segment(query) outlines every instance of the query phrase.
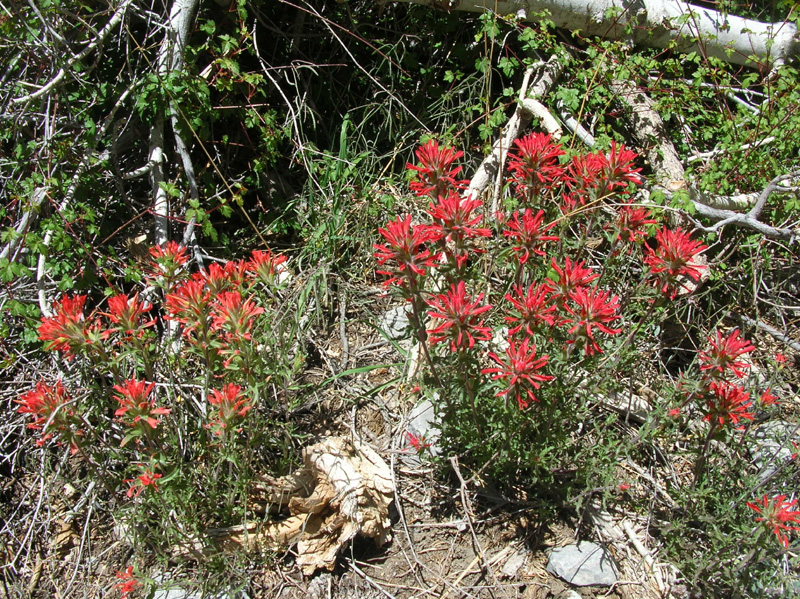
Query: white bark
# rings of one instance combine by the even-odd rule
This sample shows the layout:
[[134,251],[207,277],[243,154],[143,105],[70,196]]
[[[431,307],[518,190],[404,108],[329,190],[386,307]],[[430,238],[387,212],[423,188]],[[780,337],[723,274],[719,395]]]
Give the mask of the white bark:
[[764,23],[695,6],[676,0],[454,0],[448,4],[432,0],[400,0],[431,6],[445,6],[450,10],[477,12],[493,11],[500,15],[521,17],[525,20],[537,21],[542,13],[549,13],[548,18],[558,27],[574,30],[580,30],[582,34],[629,41],[651,47],[666,48],[675,43],[680,52],[697,51],[708,57],[715,57],[730,63],[775,67],[789,57],[800,53],[800,43],[796,27],[790,23]]
[[[170,72],[182,69],[184,64],[184,52],[199,0],[175,0],[171,8],[164,39],[159,49],[157,61],[157,72],[162,81]],[[159,115],[151,128],[149,158],[148,162],[151,166],[150,177],[153,193],[154,227],[155,225],[154,241],[157,246],[168,241],[169,206],[168,197],[162,186],[164,179],[164,159],[163,155],[164,135],[164,115]]]

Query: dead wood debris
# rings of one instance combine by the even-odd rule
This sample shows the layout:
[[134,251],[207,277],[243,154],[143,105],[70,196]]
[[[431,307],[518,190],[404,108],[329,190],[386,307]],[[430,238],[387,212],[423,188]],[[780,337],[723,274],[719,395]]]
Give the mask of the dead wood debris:
[[205,539],[198,539],[175,549],[179,553],[203,553],[209,546],[228,551],[241,550],[284,550],[296,543],[297,562],[304,574],[311,575],[319,569],[332,570],[342,548],[358,534],[373,539],[379,547],[391,539],[391,524],[387,513],[395,492],[390,471],[382,458],[367,445],[344,437],[327,437],[303,451],[303,467],[290,475],[276,479],[264,478],[251,492],[250,507],[262,512],[279,513],[288,507],[289,516],[281,520],[208,530]]

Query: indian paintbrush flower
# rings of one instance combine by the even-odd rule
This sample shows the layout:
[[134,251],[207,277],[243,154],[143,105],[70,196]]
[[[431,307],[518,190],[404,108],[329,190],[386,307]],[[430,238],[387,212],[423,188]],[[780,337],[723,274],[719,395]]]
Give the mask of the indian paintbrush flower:
[[488,341],[491,337],[491,329],[483,325],[478,316],[490,310],[492,306],[487,304],[481,305],[483,294],[479,294],[474,300],[467,294],[464,282],[460,281],[455,285],[451,285],[450,290],[445,294],[438,294],[427,300],[430,310],[427,314],[441,323],[427,331],[431,336],[430,340],[432,345],[444,341],[449,341],[451,350],[455,352],[473,348],[476,339]]
[[752,352],[755,348],[750,342],[740,338],[738,329],[733,330],[729,335],[723,338],[721,331],[717,328],[715,337],[709,337],[710,349],[706,351],[701,351],[699,357],[701,364],[700,368],[701,372],[706,372],[713,377],[722,378],[726,370],[730,369],[737,377],[744,377],[743,369],[749,368],[748,364],[736,359],[743,355]]
[[766,529],[775,534],[780,544],[785,548],[789,548],[789,540],[787,535],[784,531],[800,531],[800,511],[792,508],[797,507],[798,499],[787,500],[787,495],[777,495],[771,498],[765,495],[759,501],[749,502],[746,505],[761,515],[756,518],[756,522],[762,522]]
[[547,234],[555,225],[555,223],[543,225],[544,211],[540,210],[536,214],[529,208],[523,212],[520,221],[520,214],[517,210],[505,224],[504,237],[516,244],[512,248],[520,264],[525,264],[533,254],[540,256],[545,256],[545,252],[541,248],[545,242],[560,240],[557,236]]
[[148,383],[134,379],[129,379],[122,385],[115,385],[114,388],[118,394],[116,398],[120,406],[113,414],[131,427],[135,427],[141,423],[147,424],[151,429],[155,429],[161,422],[156,416],[168,415],[171,410],[166,408],[156,408],[153,400],[148,397],[155,387],[155,383]]
[[43,382],[38,382],[34,388],[21,396],[14,402],[20,404],[17,411],[22,414],[29,414],[35,419],[26,426],[30,429],[41,431],[41,436],[36,445],[41,446],[57,434],[60,442],[67,442],[74,454],[78,449],[78,438],[83,435],[80,429],[81,420],[74,408],[72,400],[62,383],[59,379],[52,387]]
[[687,277],[695,281],[699,281],[703,270],[708,266],[695,262],[695,258],[708,247],[699,242],[691,239],[690,235],[679,228],[673,231],[664,227],[657,233],[656,238],[658,245],[655,250],[645,245],[646,253],[645,264],[649,266],[652,274],[656,275],[657,283],[662,293],[673,299],[681,288],[687,288],[680,281],[680,277]]
[[568,332],[571,336],[567,343],[583,343],[586,357],[595,353],[602,353],[595,339],[593,329],[594,328],[611,335],[618,334],[622,330],[610,328],[608,324],[620,318],[617,312],[619,308],[619,300],[617,296],[610,297],[610,291],[602,291],[596,288],[579,287],[570,293],[569,297],[570,301],[563,306],[574,317],[570,319],[565,319],[565,323],[574,323]]
[[518,344],[514,339],[509,339],[505,354],[505,360],[494,353],[489,353],[488,357],[499,366],[483,369],[482,374],[492,374],[492,380],[504,380],[507,385],[505,389],[497,393],[496,397],[514,397],[520,409],[528,408],[529,401],[538,401],[534,394],[532,389],[540,389],[539,383],[553,380],[553,376],[541,374],[537,372],[547,364],[549,357],[546,355],[536,358],[536,346],[527,338]]

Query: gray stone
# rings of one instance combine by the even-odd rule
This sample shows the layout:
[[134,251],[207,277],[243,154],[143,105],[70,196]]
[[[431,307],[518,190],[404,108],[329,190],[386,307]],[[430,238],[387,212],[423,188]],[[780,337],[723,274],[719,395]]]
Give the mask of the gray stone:
[[249,599],[249,595],[244,591],[219,591],[215,593],[196,591],[190,591],[169,583],[165,584],[165,580],[169,580],[169,574],[156,574],[153,578],[154,582],[159,585],[152,595],[152,599]]
[[798,424],[780,420],[774,420],[755,427],[752,432],[752,438],[756,445],[750,450],[754,463],[759,470],[759,477],[762,482],[771,477],[783,462],[790,460],[794,451],[791,441],[800,442],[800,434],[798,430]]
[[506,562],[502,569],[501,574],[503,577],[514,578],[525,563],[527,559],[527,553],[521,552],[515,552]]
[[425,442],[430,444],[428,451],[430,454],[436,456],[440,454],[440,450],[437,444],[441,434],[441,427],[432,402],[425,397],[413,408],[409,414],[408,419],[407,431],[412,434],[420,438],[424,438]]
[[552,550],[547,566],[547,571],[576,586],[609,586],[617,582],[619,578],[618,569],[610,553],[604,548],[594,543],[583,541],[575,545],[570,545]]
[[381,319],[378,325],[381,331],[391,340],[399,340],[409,337],[412,333],[408,311],[410,305],[404,304],[395,307],[386,312]]

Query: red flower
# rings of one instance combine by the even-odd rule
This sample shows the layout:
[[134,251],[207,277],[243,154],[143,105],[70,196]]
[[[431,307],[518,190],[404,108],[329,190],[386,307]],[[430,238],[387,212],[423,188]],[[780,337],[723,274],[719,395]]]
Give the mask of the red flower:
[[21,414],[30,414],[35,418],[33,422],[27,425],[28,429],[41,430],[41,436],[36,445],[41,446],[56,434],[69,444],[74,454],[78,449],[77,442],[82,433],[79,429],[81,420],[71,405],[71,399],[59,379],[52,387],[42,382],[38,382],[35,388],[21,396],[15,403],[21,404],[17,411]]
[[173,264],[180,266],[186,264],[188,260],[188,256],[186,252],[186,248],[174,241],[169,241],[165,244],[160,246],[154,246],[149,249],[149,253],[154,260],[159,261],[166,260]]
[[131,484],[126,494],[127,498],[138,497],[147,487],[151,487],[156,492],[158,492],[157,480],[164,476],[161,474],[153,473],[151,469],[146,469],[134,479],[125,479],[123,482]]
[[138,584],[138,582],[134,576],[133,571],[133,567],[129,566],[125,572],[117,571],[115,576],[123,582],[121,582],[116,584],[116,588],[121,592],[121,599],[128,599],[130,593],[134,591]]
[[53,303],[54,317],[42,317],[38,330],[39,334],[39,340],[46,342],[45,348],[52,351],[62,351],[68,359],[74,357],[75,352],[89,348],[93,342],[92,334],[96,331],[97,325],[87,325],[83,315],[83,310],[87,295],[81,295],[71,297],[65,295],[60,300]]
[[420,453],[431,447],[431,443],[427,442],[424,436],[420,435],[418,436],[406,430],[405,435],[409,445],[415,449],[417,453]]
[[205,289],[205,282],[192,279],[182,283],[174,292],[166,294],[166,307],[168,314],[167,319],[182,323],[184,327],[183,335],[188,337],[193,331],[199,328],[204,329],[208,319],[210,296],[209,292]]
[[752,405],[749,394],[742,388],[723,381],[719,382],[714,381],[710,385],[711,396],[706,400],[708,411],[704,417],[705,421],[723,426],[727,420],[738,426],[740,419],[753,420],[753,414],[747,411]]
[[538,401],[534,394],[532,389],[540,389],[539,383],[553,380],[553,376],[540,374],[536,372],[547,364],[549,356],[545,355],[536,358],[536,345],[530,344],[527,338],[519,345],[513,339],[509,341],[506,351],[506,360],[501,359],[494,353],[489,353],[488,357],[499,366],[481,370],[483,374],[494,374],[493,380],[507,379],[507,388],[496,394],[497,397],[508,396],[516,397],[519,409],[527,408],[529,404],[528,399],[534,402]]
[[761,499],[755,502],[748,502],[746,505],[762,516],[756,518],[756,522],[763,522],[766,528],[775,534],[779,542],[784,548],[788,548],[789,544],[788,536],[780,531],[800,531],[800,527],[791,525],[788,523],[800,524],[800,511],[791,509],[797,506],[798,500],[794,499],[790,501],[786,501],[786,495],[777,495],[770,499],[765,494]]
[[594,190],[601,186],[603,178],[603,170],[606,164],[606,160],[604,156],[596,154],[589,154],[585,155],[577,155],[572,157],[568,169],[570,187],[572,191],[570,195],[570,201],[574,208],[575,202],[584,205],[593,199]]
[[491,305],[479,305],[484,297],[480,293],[474,301],[466,294],[464,281],[459,281],[457,286],[451,285],[449,292],[445,294],[440,294],[426,301],[432,310],[427,313],[430,317],[443,321],[440,325],[428,331],[431,336],[431,345],[449,339],[451,351],[459,351],[474,347],[475,339],[488,341],[491,337],[491,328],[483,326],[478,317],[485,312],[491,309]]
[[611,151],[602,157],[601,175],[604,183],[607,190],[613,192],[615,188],[626,189],[629,183],[633,183],[639,186],[642,182],[642,178],[639,174],[642,168],[633,168],[633,162],[637,157],[636,153],[625,148],[623,143],[618,149],[615,141],[611,141]]
[[388,244],[374,244],[375,257],[381,267],[389,263],[391,269],[376,273],[391,277],[382,284],[386,287],[394,283],[406,288],[416,286],[417,276],[424,276],[426,268],[435,266],[435,256],[428,250],[423,248],[426,243],[435,242],[440,238],[438,233],[423,225],[411,226],[411,216],[407,215],[404,219],[398,218],[394,221],[389,223],[385,229],[381,228],[379,232]]
[[255,305],[251,298],[243,301],[241,295],[237,290],[231,292],[223,292],[216,296],[215,301],[212,307],[213,313],[212,330],[222,331],[226,339],[236,341],[247,340],[251,339],[252,318],[264,313],[264,309]]
[[617,232],[616,239],[623,242],[630,243],[636,242],[638,238],[643,238],[646,234],[645,226],[649,224],[655,224],[657,221],[651,218],[651,214],[646,208],[637,208],[630,205],[626,205],[621,207],[618,213],[615,227]]
[[755,349],[750,342],[739,338],[739,329],[733,330],[724,340],[721,333],[717,328],[716,339],[710,337],[711,350],[700,352],[699,358],[701,363],[700,371],[711,371],[712,376],[721,376],[726,369],[730,369],[737,377],[743,377],[744,373],[740,369],[750,368],[748,364],[737,360],[738,357],[750,352]]
[[162,246],[155,246],[150,248],[149,252],[152,258],[148,274],[152,278],[162,278],[166,280],[166,286],[181,273],[183,267],[188,261],[188,256],[186,252],[186,248],[181,246],[176,241],[170,241]]
[[618,334],[622,329],[611,329],[607,324],[621,317],[616,313],[619,308],[619,301],[617,296],[610,297],[610,291],[601,291],[596,288],[589,289],[581,287],[570,293],[569,299],[575,304],[574,308],[567,303],[564,308],[576,318],[565,320],[576,324],[567,332],[574,336],[567,343],[574,343],[581,341],[584,345],[585,355],[589,356],[595,353],[602,353],[594,338],[593,327],[608,334]]
[[236,384],[229,384],[224,385],[222,391],[212,390],[209,400],[210,404],[218,408],[216,415],[205,427],[211,429],[214,434],[218,436],[222,436],[236,418],[245,416],[248,411],[252,408],[252,400],[243,396],[241,392],[242,388]]
[[519,211],[515,212],[506,224],[506,228],[503,232],[503,236],[518,243],[513,249],[516,254],[520,264],[525,264],[529,258],[531,253],[541,256],[545,256],[545,252],[540,249],[544,242],[551,241],[558,241],[559,237],[545,234],[554,227],[554,222],[543,227],[544,211],[540,209],[535,216],[530,207],[524,211],[521,223],[519,219]]
[[406,168],[418,172],[409,186],[417,196],[424,196],[428,195],[434,198],[445,195],[451,190],[463,189],[466,182],[457,180],[456,176],[462,171],[461,166],[453,168],[453,163],[464,154],[449,147],[439,147],[438,142],[432,140],[415,151],[419,165],[406,164]]
[[559,277],[558,281],[553,281],[554,289],[554,296],[562,302],[566,301],[572,292],[598,278],[598,274],[593,275],[591,270],[584,267],[584,262],[572,262],[569,257],[565,257],[565,266],[563,270],[559,267],[553,258],[551,267],[555,270]]
[[205,283],[211,295],[215,295],[231,289],[236,289],[241,285],[246,276],[247,267],[247,263],[243,261],[227,261],[223,267],[218,263],[211,263],[207,270],[201,270],[192,277],[195,281],[200,281]]
[[532,199],[540,194],[542,190],[550,188],[562,177],[563,169],[558,163],[558,156],[566,154],[559,144],[553,144],[550,134],[532,133],[514,142],[516,148],[509,151],[509,166],[516,188],[517,194],[524,199]]
[[109,298],[108,303],[109,311],[106,315],[112,323],[119,326],[111,327],[103,332],[103,337],[108,338],[112,333],[117,332],[128,338],[135,336],[140,337],[145,333],[144,329],[155,325],[155,319],[142,322],[141,317],[152,308],[151,304],[139,301],[137,293],[131,298],[124,294],[119,294]]
[[651,271],[659,280],[657,284],[661,286],[661,292],[671,298],[675,297],[681,287],[686,288],[686,285],[680,285],[678,278],[683,275],[695,281],[699,280],[703,269],[708,268],[704,265],[693,263],[694,258],[707,247],[700,242],[691,239],[689,234],[684,232],[679,228],[673,231],[663,227],[656,236],[658,247],[654,250],[646,245],[648,254],[645,258],[645,264],[649,265]]
[[553,326],[556,321],[555,311],[556,307],[551,301],[552,288],[546,282],[536,286],[532,283],[525,292],[520,285],[512,288],[516,296],[507,293],[504,298],[509,301],[514,308],[510,316],[504,317],[507,324],[520,323],[509,331],[509,335],[514,335],[524,328],[527,335],[532,335],[534,329],[543,324]]
[[259,279],[263,283],[271,286],[280,281],[276,280],[278,273],[282,272],[286,267],[279,267],[288,260],[286,256],[274,254],[268,250],[266,251],[254,250],[250,259],[246,264],[246,268],[254,277]]
[[467,239],[477,237],[488,237],[492,235],[489,229],[475,227],[481,222],[482,218],[481,214],[473,215],[473,211],[482,206],[481,200],[475,200],[468,198],[462,198],[456,191],[451,191],[446,195],[440,195],[436,204],[431,204],[427,212],[435,222],[428,227],[431,232],[436,234],[438,238],[455,243],[455,256],[458,266],[462,265],[468,257],[468,250],[464,244]]
[[759,404],[763,407],[771,405],[778,405],[778,398],[771,393],[771,389],[767,388],[761,395],[759,400]]
[[121,407],[116,410],[114,415],[118,417],[132,427],[137,426],[140,422],[144,422],[152,429],[156,428],[161,421],[153,416],[168,415],[171,411],[166,408],[155,408],[153,400],[147,398],[155,386],[155,383],[148,383],[134,379],[129,379],[122,385],[115,385],[114,388],[119,394],[116,398]]

